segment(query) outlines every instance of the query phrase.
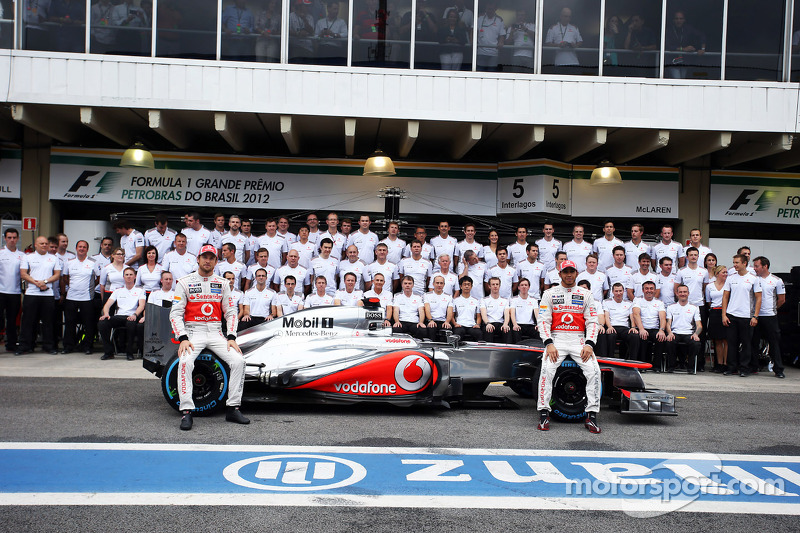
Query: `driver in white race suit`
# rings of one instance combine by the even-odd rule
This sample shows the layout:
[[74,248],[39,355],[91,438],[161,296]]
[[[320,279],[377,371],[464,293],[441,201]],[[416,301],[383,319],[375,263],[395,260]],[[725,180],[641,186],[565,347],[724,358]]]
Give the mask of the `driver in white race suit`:
[[550,403],[552,391],[552,382],[557,369],[568,355],[579,365],[586,379],[587,415],[584,426],[592,433],[601,433],[596,417],[599,410],[600,386],[600,370],[594,352],[594,347],[598,333],[598,322],[591,291],[575,285],[578,272],[574,262],[567,260],[562,262],[560,271],[561,285],[553,286],[545,292],[540,303],[539,331],[545,345],[545,352],[543,356],[537,394],[540,417],[538,429],[544,431],[549,430],[550,418]]
[[[193,382],[192,377],[195,359],[205,350],[209,350],[226,362],[231,372],[227,402],[226,421],[244,424],[251,422],[239,412],[243,390],[245,362],[241,351],[236,342],[237,320],[237,308],[231,297],[230,285],[225,278],[213,274],[217,259],[217,249],[211,245],[204,245],[198,256],[198,271],[178,279],[175,287],[173,304],[170,313],[170,321],[174,333],[180,342],[179,350],[178,389],[182,416],[180,430],[191,430],[193,422],[191,414],[195,407],[193,400]],[[227,337],[222,331],[221,319],[224,315],[227,326]]]

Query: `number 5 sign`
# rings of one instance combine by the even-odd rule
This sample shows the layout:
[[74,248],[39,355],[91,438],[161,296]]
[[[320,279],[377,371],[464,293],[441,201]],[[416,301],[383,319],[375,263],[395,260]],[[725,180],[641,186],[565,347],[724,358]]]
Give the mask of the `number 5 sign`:
[[506,177],[499,177],[498,182],[497,205],[497,213],[555,213],[565,215],[571,215],[571,179],[538,174],[537,175]]

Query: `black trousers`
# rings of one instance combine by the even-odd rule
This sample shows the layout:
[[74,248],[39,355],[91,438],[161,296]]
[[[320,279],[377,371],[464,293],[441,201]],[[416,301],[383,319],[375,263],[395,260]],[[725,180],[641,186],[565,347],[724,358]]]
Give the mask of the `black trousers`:
[[535,324],[519,324],[521,329],[519,331],[515,331],[512,326],[512,342],[515,344],[519,344],[523,338],[529,338],[531,339],[536,338],[540,338],[538,331]]
[[64,318],[65,302],[58,299],[54,299],[53,322],[53,331],[54,345],[57,349],[58,342],[62,340],[63,336]]
[[751,349],[752,337],[754,328],[750,325],[750,318],[739,318],[734,316],[728,315],[730,323],[727,327],[727,334],[728,352],[727,359],[729,372],[750,372]]
[[486,326],[484,326],[483,330],[483,340],[487,342],[499,342],[503,343],[510,344],[512,340],[512,336],[510,331],[506,332],[502,332],[502,322],[495,322],[491,323],[495,330],[491,332],[487,331]]
[[608,349],[607,340],[607,335],[604,333],[599,333],[595,345],[594,351],[596,356],[602,358],[607,356]]
[[[426,322],[427,330],[426,332],[427,338],[433,341],[438,341],[436,340],[444,341],[446,336],[444,332],[445,330],[443,327],[444,321],[434,321],[436,327],[430,327],[430,321]],[[452,328],[450,331],[452,332]]]
[[614,351],[617,340],[620,340],[620,358],[626,357],[630,359],[638,356],[640,343],[640,338],[638,334],[634,333],[629,333],[629,327],[625,326],[614,326],[616,333],[612,333],[606,332],[606,356],[610,357],[614,357]]
[[[653,367],[660,370],[661,359],[665,348],[663,342],[657,340],[658,328],[644,330],[648,333],[647,339],[642,340],[640,336],[640,345],[637,360],[644,362],[653,364]],[[655,363],[656,359],[659,362],[657,367]]]
[[0,293],[0,324],[3,324],[3,317],[5,317],[6,347],[6,351],[15,351],[17,347],[18,339],[16,320],[21,307],[21,294],[16,294]]
[[[250,321],[238,321],[237,331],[241,331],[248,328],[258,325],[266,321],[266,317],[260,317],[251,315]],[[223,332],[227,332],[227,325],[223,316],[222,323]]]
[[[782,361],[782,356],[780,346],[781,334],[777,316],[759,316],[756,328],[754,328],[752,344],[752,353],[757,354],[758,346],[762,337],[768,344],[770,357],[773,363],[773,372],[777,374],[784,372],[784,367]],[[751,360],[751,371],[758,371],[758,358],[756,354]]]
[[698,355],[697,368],[700,369],[705,367],[705,363],[707,352],[708,326],[709,318],[709,305],[700,305],[698,306],[701,318],[702,330],[699,336],[700,340],[700,345]]
[[55,347],[53,333],[53,317],[55,305],[55,299],[51,296],[42,296],[26,295],[23,299],[22,309],[21,330],[19,350],[25,352],[31,351],[35,345],[36,326],[41,322],[42,347],[44,351],[53,351]]
[[[78,301],[66,300],[64,303],[64,311],[65,321],[63,342],[64,350],[69,352],[78,348],[82,350],[91,349],[95,334],[95,327],[97,321],[94,317],[94,305],[93,301]],[[78,346],[77,331],[77,327],[80,323],[84,328],[85,336],[82,346]]]
[[426,328],[419,328],[418,323],[414,322],[406,322],[400,321],[401,327],[392,327],[392,333],[406,333],[411,335],[416,338],[423,340],[427,339],[426,334],[427,333]]
[[111,338],[111,330],[117,328],[125,328],[126,332],[126,355],[133,355],[136,337],[137,325],[137,321],[128,320],[128,317],[123,315],[115,315],[106,320],[99,321],[98,327],[102,340],[105,354],[114,354],[114,347]]
[[483,340],[483,332],[482,328],[478,327],[456,327],[453,329],[453,333],[460,336],[462,340],[467,340],[467,337],[474,341],[478,342]]
[[[691,371],[697,368],[699,364],[697,360],[700,349],[700,342],[696,341],[691,338],[691,334],[675,334],[675,340],[666,343],[667,359],[667,371],[674,371],[677,361],[677,355],[681,354],[680,362],[681,366],[685,366],[687,370]],[[679,349],[684,346],[684,350]]]

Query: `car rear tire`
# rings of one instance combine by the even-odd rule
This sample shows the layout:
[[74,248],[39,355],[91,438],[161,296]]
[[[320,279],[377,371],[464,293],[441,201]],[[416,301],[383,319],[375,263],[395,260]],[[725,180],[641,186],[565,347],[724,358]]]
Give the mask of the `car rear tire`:
[[[194,415],[211,413],[223,407],[227,396],[230,371],[226,364],[213,353],[202,353],[196,358],[192,376],[193,390],[193,398],[195,405]],[[161,380],[162,392],[169,405],[176,410],[180,410],[180,404],[178,390],[179,357],[175,355],[166,363]]]

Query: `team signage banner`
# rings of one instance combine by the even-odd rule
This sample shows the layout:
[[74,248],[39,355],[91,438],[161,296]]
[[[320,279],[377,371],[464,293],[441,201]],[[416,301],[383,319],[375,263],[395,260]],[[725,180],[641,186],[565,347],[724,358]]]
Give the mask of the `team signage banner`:
[[710,220],[745,222],[750,223],[761,223],[800,224],[800,174],[776,173],[760,173],[729,171],[712,171],[710,193]]
[[0,152],[0,198],[13,199],[21,199],[21,151],[14,149],[7,149],[3,148]]
[[571,192],[570,165],[549,160],[532,160],[534,161],[502,162],[498,164],[497,205],[497,213],[553,213],[567,216],[571,214]]
[[52,148],[49,199],[78,201],[173,206],[224,207],[228,208],[298,210],[337,209],[379,212],[384,210],[384,199],[378,196],[381,188],[389,186],[405,190],[405,198],[401,200],[401,211],[409,213],[466,213],[487,216],[496,215],[496,166],[490,164],[396,163],[398,176],[376,178],[362,176],[364,160],[317,160],[174,153],[154,153],[157,169],[119,168],[122,150],[93,150]]

